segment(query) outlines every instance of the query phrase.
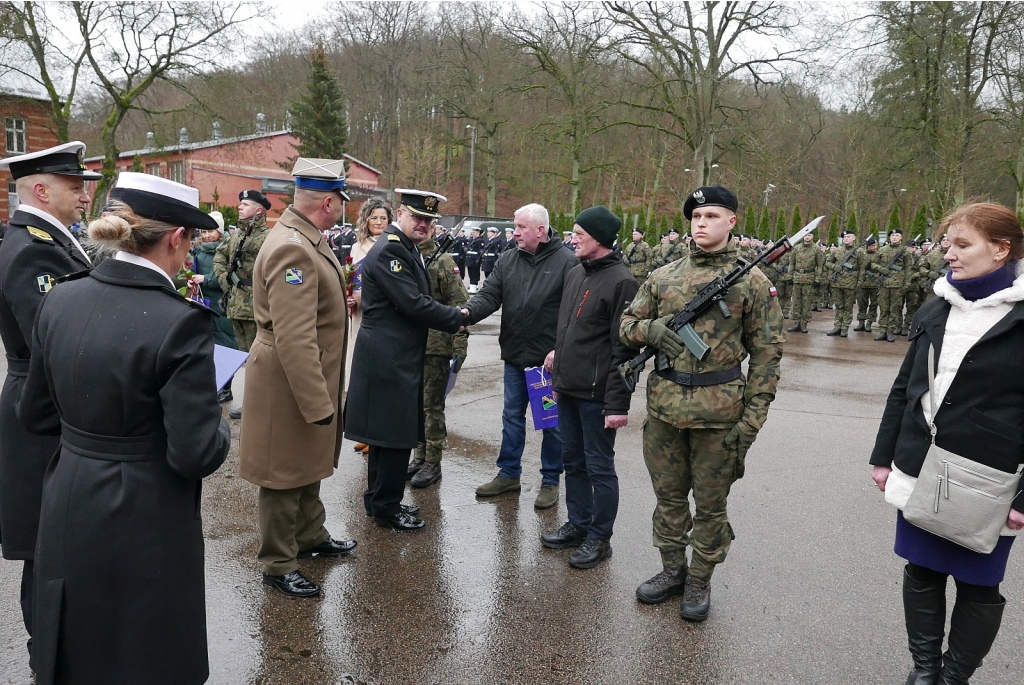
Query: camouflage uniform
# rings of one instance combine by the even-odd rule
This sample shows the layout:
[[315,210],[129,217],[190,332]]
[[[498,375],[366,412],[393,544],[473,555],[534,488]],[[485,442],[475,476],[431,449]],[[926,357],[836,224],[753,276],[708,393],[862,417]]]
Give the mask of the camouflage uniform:
[[623,262],[629,270],[638,283],[642,283],[647,277],[653,262],[652,248],[642,240],[631,242],[623,251]]
[[790,255],[788,253],[773,264],[762,267],[764,273],[770,280],[777,290],[779,300],[786,318],[789,317],[790,308],[791,280],[786,280],[790,277],[788,272]]
[[815,244],[802,242],[790,252],[790,271],[793,283],[793,306],[792,315],[794,322],[800,325],[804,325],[811,320],[811,309],[815,302],[815,285],[820,278],[824,257]]
[[681,239],[674,242],[670,240],[667,244],[664,245],[660,255],[660,261],[652,261],[651,270],[659,267],[663,265],[667,265],[682,258],[688,254],[689,250],[685,243]]
[[856,245],[847,246],[843,245],[827,257],[825,268],[835,301],[835,312],[834,327],[845,332],[852,323],[853,307],[857,290],[858,274],[856,257],[858,249]]
[[925,300],[935,297],[934,290],[934,283],[940,278],[944,278],[947,270],[948,272],[948,264],[945,259],[946,249],[943,249],[940,244],[936,244],[920,263],[919,270],[922,277],[924,294]]
[[908,250],[910,265],[907,269],[904,296],[906,311],[903,317],[900,330],[903,335],[908,335],[914,317],[922,301],[922,277],[919,270],[919,265],[924,257]]
[[[740,421],[753,433],[763,426],[776,388],[785,337],[781,309],[767,278],[756,267],[729,291],[724,300],[734,316],[726,320],[716,306],[694,324],[695,331],[712,349],[703,363],[687,351],[671,361],[673,371],[700,374],[729,371],[750,355],[748,377],[708,386],[683,386],[652,372],[647,381],[648,416],[643,427],[643,450],[657,499],[653,522],[653,544],[659,549],[665,568],[686,569],[686,547],[693,546],[693,557],[689,573],[698,579],[710,579],[715,565],[724,561],[734,535],[727,516],[726,503],[732,483],[743,475],[744,466],[735,448],[724,447],[723,438]],[[686,258],[655,270],[621,317],[620,336],[623,343],[635,347],[645,347],[651,320],[677,313],[708,282],[731,271],[739,255],[738,247],[731,245],[720,251],[707,254],[695,246]],[[691,516],[688,495],[692,489],[697,515]]]
[[[226,316],[231,320],[239,350],[249,351],[255,339],[256,327],[253,304],[252,276],[257,256],[269,232],[264,214],[259,214],[247,223],[242,225],[220,244],[216,251],[213,262],[213,271],[223,292],[227,295]],[[232,261],[239,244],[244,239],[245,241],[240,259],[240,266],[235,270],[229,283],[228,275]]]
[[[424,363],[423,398],[425,442],[418,445],[414,456],[418,459],[424,459],[429,463],[440,463],[446,445],[445,396],[452,360],[458,358],[465,360],[468,349],[468,331],[453,334],[431,329],[428,334]],[[446,253],[439,256],[428,268],[432,297],[440,303],[457,307],[464,305],[469,299],[460,271],[451,255]],[[436,242],[431,238],[418,246],[426,261],[436,250]]]
[[[903,308],[903,300],[902,295],[905,285],[906,278],[912,265],[909,258],[911,253],[903,245],[895,246],[888,244],[878,249],[877,256],[877,267],[881,277],[878,293],[879,317],[879,336],[883,333],[894,334],[902,322]],[[896,257],[896,263],[889,269],[888,265]]]
[[856,330],[866,330],[870,332],[875,319],[877,304],[877,294],[880,271],[877,267],[878,253],[868,250],[866,246],[858,247],[858,254],[856,258],[858,273],[857,312],[858,326]]

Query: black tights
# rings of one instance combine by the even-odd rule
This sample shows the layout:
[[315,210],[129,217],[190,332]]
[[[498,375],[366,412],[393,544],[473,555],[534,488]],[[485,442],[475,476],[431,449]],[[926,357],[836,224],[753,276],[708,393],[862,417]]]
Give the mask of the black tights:
[[[978,604],[999,604],[1003,601],[999,591],[999,585],[991,586],[977,585],[954,579],[957,587],[957,599]],[[907,572],[915,581],[936,585],[946,586],[948,574],[935,571],[912,563],[907,563]]]

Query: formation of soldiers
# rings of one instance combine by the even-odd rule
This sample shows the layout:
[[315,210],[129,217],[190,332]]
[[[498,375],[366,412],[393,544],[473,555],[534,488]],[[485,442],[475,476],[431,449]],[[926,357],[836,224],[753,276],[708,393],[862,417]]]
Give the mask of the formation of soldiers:
[[[786,319],[793,320],[788,332],[806,333],[812,312],[835,309],[834,327],[825,335],[848,337],[849,331],[875,333],[874,340],[893,342],[897,336],[908,336],[910,324],[920,305],[931,296],[935,281],[944,277],[949,268],[944,256],[950,245],[945,235],[936,242],[910,240],[904,243],[901,228],[888,231],[886,244],[881,247],[873,234],[858,244],[855,232],[843,230],[839,245],[826,245],[810,235],[777,263],[760,268],[774,285]],[[679,259],[689,253],[690,235],[681,237],[675,229],[661,235],[661,243],[653,248],[643,240],[643,231],[633,230],[632,241],[622,249],[623,260],[637,280],[642,282],[656,269]],[[756,237],[740,234],[733,238],[743,259],[752,260],[765,245]],[[852,329],[855,304],[857,325]]]

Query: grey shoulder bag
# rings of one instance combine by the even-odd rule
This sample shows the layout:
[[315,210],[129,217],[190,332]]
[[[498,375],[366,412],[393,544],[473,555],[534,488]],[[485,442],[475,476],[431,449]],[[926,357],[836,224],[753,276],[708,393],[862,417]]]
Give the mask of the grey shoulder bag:
[[955,454],[936,445],[934,370],[934,348],[930,345],[928,357],[929,404],[931,443],[914,489],[903,511],[905,519],[916,526],[978,553],[989,554],[995,548],[1016,494],[1024,465],[1013,475]]

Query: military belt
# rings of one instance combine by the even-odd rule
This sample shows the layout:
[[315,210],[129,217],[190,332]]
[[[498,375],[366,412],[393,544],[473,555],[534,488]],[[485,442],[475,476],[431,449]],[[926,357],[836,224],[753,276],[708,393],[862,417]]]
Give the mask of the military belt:
[[738,379],[742,376],[741,366],[737,365],[733,368],[721,371],[702,373],[681,372],[669,369],[655,371],[660,377],[680,385],[690,387],[703,387],[723,384]]
[[75,428],[62,420],[61,442],[63,447],[80,456],[108,461],[125,462],[150,461],[164,458],[167,445],[167,436],[163,431],[141,436],[109,436],[91,433]]
[[26,378],[29,371],[30,359],[19,359],[6,355],[8,367],[8,374],[13,377]]
[[815,273],[816,270],[812,269],[796,269],[795,272],[801,274]]
[[249,278],[238,278],[236,285],[239,285],[251,287],[253,284],[253,279]]

